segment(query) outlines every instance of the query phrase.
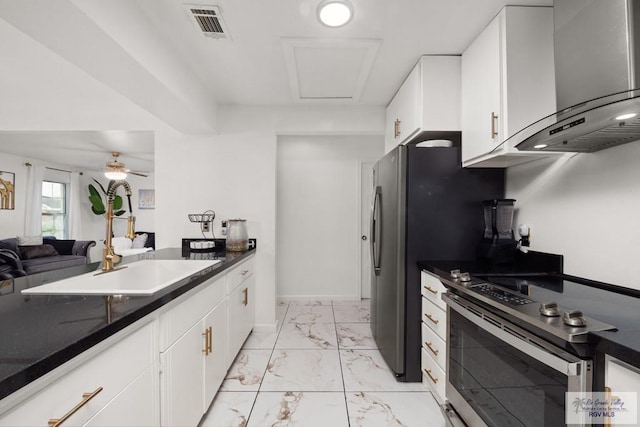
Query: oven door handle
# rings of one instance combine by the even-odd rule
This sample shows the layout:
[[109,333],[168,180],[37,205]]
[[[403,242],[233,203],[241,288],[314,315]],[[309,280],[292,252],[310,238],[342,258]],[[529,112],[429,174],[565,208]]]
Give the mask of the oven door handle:
[[[585,374],[586,364],[591,362],[582,360],[560,349],[554,348],[542,340],[514,325],[508,324],[480,307],[466,300],[462,304],[457,301],[458,297],[447,293],[442,295],[442,299],[447,303],[448,309],[455,311],[479,327],[522,352],[531,356],[559,372],[570,377],[578,377]],[[581,388],[589,386],[585,383]]]

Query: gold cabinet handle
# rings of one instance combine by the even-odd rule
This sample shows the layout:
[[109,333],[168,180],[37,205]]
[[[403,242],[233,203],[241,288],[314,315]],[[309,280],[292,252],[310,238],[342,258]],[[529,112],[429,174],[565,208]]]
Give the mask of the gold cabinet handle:
[[436,356],[438,356],[439,352],[439,350],[434,349],[431,342],[426,342],[425,340],[425,344],[428,349]]
[[99,387],[91,393],[82,393],[82,401],[79,403],[62,417],[58,419],[48,419],[48,425],[52,427],[57,427],[61,425],[72,416],[80,409],[84,406],[98,394],[103,390],[103,387]]
[[245,276],[248,272],[249,273],[250,270],[246,269],[248,270],[245,270],[241,271],[241,276]]
[[208,352],[208,329],[206,329],[202,334],[202,335],[204,338],[204,347],[202,350],[202,354],[203,352],[206,357],[209,353]]
[[437,294],[438,292],[438,290],[436,290],[430,287],[425,285],[426,286],[423,286],[426,290],[434,294]]
[[212,353],[212,326],[209,326],[208,331],[208,349],[209,353]]
[[397,118],[394,122],[394,138],[397,138],[401,135],[400,128],[401,121],[398,119]]
[[212,351],[212,326],[209,326],[202,334],[202,335],[205,339],[204,348],[202,351],[207,357]]
[[426,314],[426,313],[424,314],[426,318],[427,318],[432,322],[437,325],[439,322],[439,320],[433,318],[431,314]]
[[248,304],[248,288],[245,288],[243,291],[244,297],[242,303],[245,306],[249,305]]
[[491,139],[495,139],[498,135],[497,128],[497,123],[498,115],[495,114],[495,112],[492,112],[491,115]]
[[431,374],[431,370],[426,369],[422,369],[431,380],[434,384],[437,384],[438,380],[438,378],[436,378]]
[[[605,398],[607,402],[611,402],[612,389],[609,387],[605,386],[604,388],[605,394]],[[604,422],[604,426],[606,427],[610,427],[611,425],[611,420],[609,416],[606,416]],[[605,409],[609,414],[611,412],[610,407],[605,408]]]

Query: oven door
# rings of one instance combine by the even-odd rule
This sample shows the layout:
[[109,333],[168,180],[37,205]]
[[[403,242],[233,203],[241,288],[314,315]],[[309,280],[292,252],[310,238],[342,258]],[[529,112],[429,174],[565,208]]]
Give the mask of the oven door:
[[591,391],[592,378],[591,361],[580,359],[491,313],[468,300],[452,294],[444,294],[443,299],[447,302],[448,320],[447,328],[448,344],[446,398],[468,425],[511,426],[565,426],[565,393],[569,391],[580,392]]

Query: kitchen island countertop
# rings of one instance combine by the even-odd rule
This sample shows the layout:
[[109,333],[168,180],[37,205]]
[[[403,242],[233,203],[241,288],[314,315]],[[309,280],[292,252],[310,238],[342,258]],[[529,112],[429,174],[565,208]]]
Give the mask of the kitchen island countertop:
[[[211,259],[219,259],[221,262],[183,279],[150,296],[137,296],[121,297],[112,303],[111,323],[107,322],[105,297],[96,295],[22,295],[22,290],[70,277],[99,270],[100,262],[21,277],[3,282],[0,291],[0,400],[74,358],[90,348],[120,331],[255,253],[253,249],[246,252],[231,253],[210,253]],[[148,259],[163,260],[184,260],[181,248],[168,248],[124,258],[122,264]]]

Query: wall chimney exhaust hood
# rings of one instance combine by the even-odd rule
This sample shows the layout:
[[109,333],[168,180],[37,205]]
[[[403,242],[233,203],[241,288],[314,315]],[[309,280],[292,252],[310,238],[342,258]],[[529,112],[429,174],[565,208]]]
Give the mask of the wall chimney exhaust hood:
[[640,0],[554,0],[554,50],[557,112],[529,126],[511,137],[518,151],[593,152],[638,140],[640,136]]

